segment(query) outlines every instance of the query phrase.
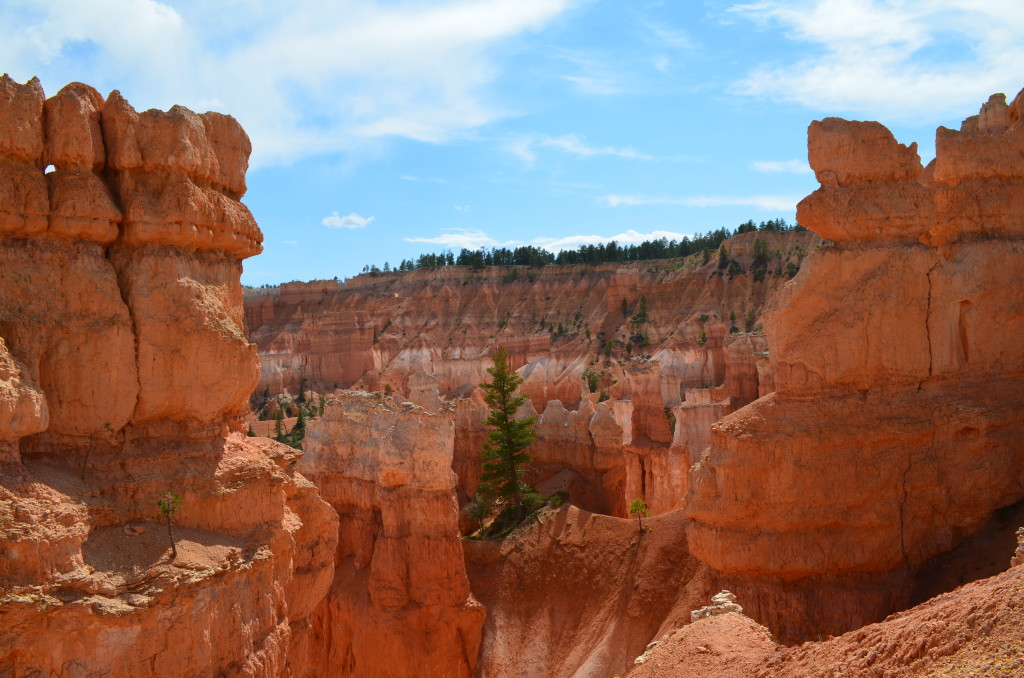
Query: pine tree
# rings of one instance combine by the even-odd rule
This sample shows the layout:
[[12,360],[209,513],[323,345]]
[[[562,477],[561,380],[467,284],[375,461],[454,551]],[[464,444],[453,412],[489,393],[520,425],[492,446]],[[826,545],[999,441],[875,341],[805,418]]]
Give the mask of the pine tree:
[[535,416],[516,420],[515,413],[527,401],[527,396],[516,393],[523,380],[508,366],[507,354],[502,347],[492,358],[494,365],[487,370],[493,380],[480,385],[486,392],[485,400],[492,410],[484,424],[493,428],[481,450],[483,471],[476,492],[480,503],[499,511],[498,528],[520,524],[540,501],[536,491],[522,480],[525,473],[524,467],[532,459],[525,450],[535,439]]
[[274,420],[275,418],[275,439],[279,442],[283,442],[283,425],[284,413],[282,409],[278,409],[275,413]]

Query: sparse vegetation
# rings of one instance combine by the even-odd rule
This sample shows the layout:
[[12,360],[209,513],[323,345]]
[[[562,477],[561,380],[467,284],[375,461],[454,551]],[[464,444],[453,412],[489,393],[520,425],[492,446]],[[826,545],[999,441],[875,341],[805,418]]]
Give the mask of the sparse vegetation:
[[184,503],[181,496],[172,491],[167,491],[157,502],[161,518],[165,521],[172,550],[172,560],[177,557],[176,545],[173,533],[173,519]]
[[642,498],[636,498],[631,503],[629,509],[629,514],[636,516],[638,520],[639,530],[642,535],[644,528],[642,522],[642,517],[649,517],[650,514],[647,506],[645,502]]
[[[390,271],[402,273],[424,268],[429,269],[451,266],[461,266],[479,269],[487,267],[538,267],[548,265],[591,265],[603,263],[621,263],[701,255],[705,265],[709,262],[714,252],[725,240],[736,235],[753,231],[768,232],[801,231],[806,230],[798,224],[789,224],[783,218],[754,223],[751,219],[734,229],[721,228],[679,240],[657,239],[633,245],[621,245],[614,241],[608,243],[581,245],[577,250],[563,250],[557,253],[529,245],[509,249],[505,247],[473,250],[463,248],[457,255],[449,250],[440,253],[422,254],[415,260],[404,260]],[[384,270],[375,265],[365,265],[361,272],[374,276],[390,274],[389,267],[386,262]],[[519,279],[520,273],[513,268],[504,272],[510,282]],[[729,255],[726,251],[724,264],[719,260],[719,268],[728,268]],[[525,276],[532,282],[536,280],[536,273],[532,271]],[[755,241],[755,257],[757,245]]]

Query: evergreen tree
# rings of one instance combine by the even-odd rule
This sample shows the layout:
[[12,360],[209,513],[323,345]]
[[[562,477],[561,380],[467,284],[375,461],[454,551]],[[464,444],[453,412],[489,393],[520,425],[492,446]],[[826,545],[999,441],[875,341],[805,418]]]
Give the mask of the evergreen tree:
[[516,420],[515,413],[527,401],[527,396],[516,393],[523,380],[509,368],[506,351],[502,347],[492,358],[494,365],[487,370],[493,380],[480,385],[486,392],[485,400],[492,410],[484,424],[492,428],[481,450],[483,471],[476,492],[480,504],[493,507],[500,512],[496,522],[508,527],[520,524],[539,501],[536,491],[522,480],[525,472],[524,466],[532,459],[525,450],[535,439],[535,416]]
[[278,442],[282,442],[283,430],[283,424],[284,414],[283,409],[278,409],[275,413],[274,420],[275,418],[275,438]]

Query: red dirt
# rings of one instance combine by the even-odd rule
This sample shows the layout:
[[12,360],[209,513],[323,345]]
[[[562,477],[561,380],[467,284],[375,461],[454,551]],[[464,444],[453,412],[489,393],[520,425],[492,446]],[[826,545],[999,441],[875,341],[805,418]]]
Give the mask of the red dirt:
[[669,635],[660,645],[650,650],[644,662],[628,674],[628,678],[699,678],[712,674],[719,678],[752,676],[758,678],[925,678],[1018,678],[1024,675],[1024,568],[1019,566],[993,577],[974,582],[881,621],[823,642],[809,642],[790,648],[775,646],[765,629],[743,615],[728,614],[698,621]]

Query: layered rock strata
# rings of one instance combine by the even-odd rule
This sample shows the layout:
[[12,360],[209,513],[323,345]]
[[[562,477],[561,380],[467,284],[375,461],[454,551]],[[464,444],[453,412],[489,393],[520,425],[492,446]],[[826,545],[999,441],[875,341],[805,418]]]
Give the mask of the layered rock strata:
[[485,610],[471,595],[460,541],[452,457],[455,434],[454,415],[448,408],[432,414],[412,404],[400,405],[378,395],[350,392],[330,401],[322,418],[309,423],[304,444],[306,455],[298,465],[340,515],[336,576],[327,598],[314,614],[316,657],[310,676],[471,676],[476,664]]
[[[250,145],[235,119],[214,113],[198,115],[184,108],[138,113],[115,91],[105,100],[90,87],[75,82],[47,100],[37,79],[23,85],[0,77],[0,553],[0,673],[15,675],[197,676],[202,675],[278,676],[302,667],[311,610],[326,593],[332,574],[337,517],[293,467],[294,450],[268,441],[257,442],[241,434],[241,418],[259,373],[256,352],[242,330],[241,259],[260,251],[261,234],[241,198]],[[178,556],[172,563],[165,527],[153,522],[157,499],[170,490],[182,496],[184,504],[175,519]]]
[[[616,381],[627,394],[623,364],[632,354],[656,358],[662,366],[657,385],[666,403],[680,402],[684,389],[721,385],[725,372],[724,344],[732,314],[742,319],[749,308],[759,312],[768,297],[788,279],[787,264],[797,265],[819,240],[809,232],[757,232],[738,235],[726,244],[733,258],[749,269],[756,240],[763,240],[773,255],[763,278],[746,272],[733,278],[698,254],[686,259],[571,267],[473,269],[464,265],[354,278],[344,281],[314,281],[246,291],[246,322],[252,340],[260,346],[261,380],[255,393],[297,392],[301,380],[318,393],[359,386],[373,391],[387,384],[400,394],[408,393],[408,379],[417,372],[436,375],[439,392],[446,396],[466,395],[486,378],[492,352],[504,346],[538,413],[553,399],[574,410],[587,393],[582,376],[585,371],[604,372],[599,388],[607,389]],[[646,299],[646,314],[640,314],[640,299]]]
[[906,606],[915,573],[930,559],[950,550],[1000,508],[1024,498],[1024,425],[1019,414],[1024,404],[1024,284],[1012,274],[1024,255],[1019,198],[1024,192],[1024,97],[1008,106],[1000,94],[957,131],[939,128],[936,159],[923,169],[913,146],[901,146],[882,125],[829,118],[809,126],[809,158],[822,187],[799,204],[799,222],[835,243],[809,256],[797,277],[773,300],[763,319],[771,345],[775,392],[723,418],[711,431],[711,445],[692,471],[688,506],[691,549],[720,574],[721,584],[741,593],[747,612],[785,640],[846,631]]

